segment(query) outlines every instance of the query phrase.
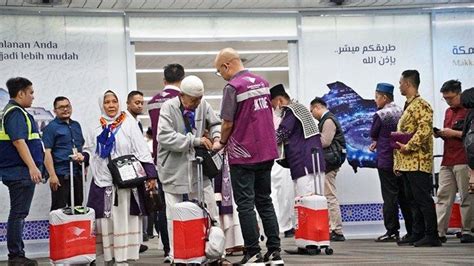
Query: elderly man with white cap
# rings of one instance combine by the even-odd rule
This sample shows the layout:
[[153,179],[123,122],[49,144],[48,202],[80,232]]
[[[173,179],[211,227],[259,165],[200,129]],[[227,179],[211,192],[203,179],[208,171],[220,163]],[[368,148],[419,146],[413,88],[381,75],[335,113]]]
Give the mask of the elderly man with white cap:
[[[209,103],[202,99],[204,92],[203,82],[197,76],[187,76],[181,83],[181,92],[179,96],[165,102],[162,106],[159,118],[157,139],[158,143],[158,150],[157,161],[159,177],[165,193],[166,209],[168,220],[168,228],[169,236],[173,235],[171,216],[171,209],[175,204],[183,201],[186,196],[190,199],[197,198],[197,182],[195,154],[195,147],[204,147],[210,150],[215,142],[219,143],[221,126],[219,119]],[[213,189],[209,178],[204,176],[204,197],[211,216],[217,221],[219,217]],[[173,240],[170,236],[170,257],[173,258]],[[209,138],[204,135],[207,129]]]

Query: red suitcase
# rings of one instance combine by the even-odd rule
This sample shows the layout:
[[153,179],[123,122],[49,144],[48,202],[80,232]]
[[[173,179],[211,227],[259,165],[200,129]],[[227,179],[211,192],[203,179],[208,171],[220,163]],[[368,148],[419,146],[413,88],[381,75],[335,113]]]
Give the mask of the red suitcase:
[[[311,255],[315,255],[320,253],[322,248],[324,248],[327,255],[333,254],[333,250],[330,246],[329,221],[329,217],[327,205],[327,200],[323,193],[321,181],[321,174],[319,162],[319,154],[317,149],[313,149],[312,158],[313,169],[316,169],[316,163],[317,161],[317,172],[314,173],[314,181],[315,195],[296,197],[295,200],[295,216],[296,220],[295,233],[295,241],[298,248],[303,253],[307,253]],[[316,176],[318,179],[319,189],[320,193],[318,193],[318,188],[316,180]]]
[[203,208],[204,204],[203,185],[203,177],[202,164],[198,158],[197,168],[198,176],[198,203],[187,201],[175,204],[171,211],[173,226],[173,241],[174,263],[180,263],[189,264],[194,263],[201,264],[206,262],[205,246],[207,235],[207,229],[209,225],[208,214]]
[[[70,159],[71,207],[51,211],[49,219],[50,237],[50,259],[53,264],[79,264],[90,263],[96,259],[96,247],[95,224],[95,213],[93,209],[84,206],[75,207],[74,202],[73,161]],[[83,162],[82,167],[82,177],[85,182],[85,171]]]

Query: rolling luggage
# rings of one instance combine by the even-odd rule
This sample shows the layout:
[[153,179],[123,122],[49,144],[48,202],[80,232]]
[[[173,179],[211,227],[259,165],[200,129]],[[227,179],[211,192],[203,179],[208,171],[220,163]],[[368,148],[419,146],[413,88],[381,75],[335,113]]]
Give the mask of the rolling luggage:
[[204,208],[205,204],[204,202],[203,179],[202,158],[197,157],[198,198],[198,202],[185,201],[180,203],[175,204],[171,211],[173,226],[173,241],[174,263],[182,263],[186,264],[195,263],[200,264],[206,262],[206,256],[205,249],[208,225],[208,216],[207,212]]
[[[321,253],[321,249],[324,248],[327,255],[333,254],[333,250],[330,246],[329,219],[327,204],[327,200],[325,196],[323,196],[323,189],[321,181],[321,174],[319,162],[319,154],[317,149],[313,149],[312,156],[312,164],[313,168],[315,195],[295,197],[295,214],[296,218],[295,235],[295,241],[299,252],[314,255]],[[318,182],[315,181],[317,177]]]
[[[82,206],[74,207],[74,191],[73,160],[70,158],[70,182],[71,206],[56,210],[51,211],[49,216],[50,242],[50,259],[53,264],[88,264],[96,259],[95,213],[94,210],[90,208]],[[82,178],[85,184],[85,168],[82,162]],[[83,184],[83,194],[85,191],[85,186]]]

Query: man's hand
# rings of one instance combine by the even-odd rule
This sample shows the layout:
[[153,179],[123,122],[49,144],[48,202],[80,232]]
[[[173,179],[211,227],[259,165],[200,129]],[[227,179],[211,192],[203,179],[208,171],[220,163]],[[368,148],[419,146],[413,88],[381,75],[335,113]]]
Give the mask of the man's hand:
[[73,161],[79,162],[83,162],[85,157],[84,157],[82,153],[79,152],[73,155],[72,155],[71,159],[72,157]]
[[373,152],[376,150],[377,142],[378,141],[373,141],[369,147],[369,150]]
[[41,182],[42,178],[42,175],[38,168],[35,166],[34,168],[30,168],[29,171],[30,176],[32,181],[37,184]]
[[224,145],[219,142],[220,141],[216,141],[213,143],[212,150],[216,152],[217,152],[224,148]]
[[407,154],[411,152],[408,149],[407,151],[406,144],[400,143],[401,142],[396,142],[396,143],[399,147],[399,149],[402,154]]
[[49,180],[50,186],[53,191],[57,191],[58,189],[61,185],[57,176],[50,176]]
[[151,180],[147,180],[146,183],[146,190],[148,191],[152,190],[156,188],[156,180],[154,179],[149,179]]
[[456,137],[458,133],[454,130],[449,128],[444,128],[440,130],[437,134],[441,137],[448,138],[452,138]]
[[211,150],[213,146],[213,145],[209,139],[205,137],[201,137],[201,145],[205,147],[207,150]]

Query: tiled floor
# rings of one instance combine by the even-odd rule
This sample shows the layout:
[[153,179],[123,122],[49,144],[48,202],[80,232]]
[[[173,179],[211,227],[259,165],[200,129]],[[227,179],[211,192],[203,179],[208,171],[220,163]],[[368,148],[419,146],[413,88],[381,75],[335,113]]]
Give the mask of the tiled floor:
[[[411,246],[405,247],[399,247],[394,243],[377,243],[372,240],[348,240],[344,242],[333,242],[331,247],[335,250],[333,255],[325,255],[325,254],[313,256],[293,255],[289,255],[282,252],[282,257],[287,265],[308,265],[315,264],[338,265],[425,265],[474,265],[474,244],[460,244],[458,239],[451,237],[446,244],[438,248],[416,248]],[[155,238],[145,243],[149,246],[149,250],[142,254],[139,261],[130,262],[130,265],[163,265],[163,252],[158,249],[158,239]],[[282,249],[291,249],[295,248],[293,238],[282,238]],[[228,257],[228,260],[232,262],[239,262],[241,255]],[[49,260],[46,258],[39,260],[40,265],[50,265]],[[98,265],[102,264],[99,258]]]

